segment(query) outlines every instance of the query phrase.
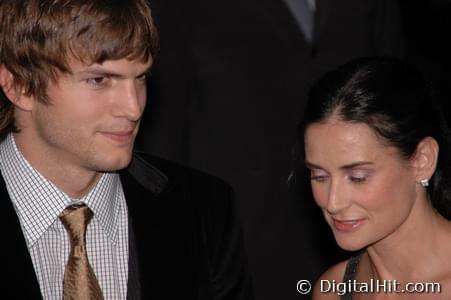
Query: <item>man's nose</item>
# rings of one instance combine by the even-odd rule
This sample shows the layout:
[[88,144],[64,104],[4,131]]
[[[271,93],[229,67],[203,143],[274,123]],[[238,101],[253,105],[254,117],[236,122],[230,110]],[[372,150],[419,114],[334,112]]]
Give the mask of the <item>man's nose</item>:
[[131,80],[123,83],[120,94],[117,97],[116,104],[114,110],[114,115],[120,117],[124,117],[131,121],[135,121],[139,120],[143,112],[146,100],[146,91],[142,84],[138,84]]

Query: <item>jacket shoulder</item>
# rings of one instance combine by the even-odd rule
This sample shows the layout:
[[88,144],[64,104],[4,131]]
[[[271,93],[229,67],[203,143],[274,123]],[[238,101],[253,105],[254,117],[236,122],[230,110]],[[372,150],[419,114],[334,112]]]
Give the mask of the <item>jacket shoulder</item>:
[[[133,159],[131,167],[135,167],[139,164],[139,169],[148,173],[153,173],[154,177],[154,181],[160,182],[166,186],[162,189],[168,188],[173,185],[187,184],[197,186],[202,185],[205,189],[209,186],[213,186],[217,189],[223,189],[228,190],[232,187],[226,182],[218,177],[194,168],[189,167],[176,162],[159,157],[143,152],[136,152]],[[143,175],[142,172],[139,174],[133,174],[133,170],[131,175]]]
[[[150,228],[156,228],[160,238],[158,246],[161,250],[159,260],[165,262],[163,270],[159,272],[158,279],[162,273],[172,277],[174,272],[185,272],[186,276],[199,278],[199,293],[212,296],[204,299],[213,299],[215,295],[227,295],[223,298],[244,299],[253,299],[251,282],[247,267],[247,262],[240,224],[238,220],[231,186],[219,178],[198,170],[158,157],[144,153],[138,152],[134,157],[128,173],[132,175],[127,177],[128,186],[125,190],[134,195],[128,198],[135,200],[129,202],[129,207],[132,212],[136,226],[140,241],[146,240]],[[164,186],[158,195],[150,201],[145,189],[149,190],[159,180],[164,181]],[[142,210],[147,212],[143,217]],[[143,232],[138,228],[146,228]],[[131,176],[135,179],[130,183]],[[146,209],[152,205],[152,209]]]

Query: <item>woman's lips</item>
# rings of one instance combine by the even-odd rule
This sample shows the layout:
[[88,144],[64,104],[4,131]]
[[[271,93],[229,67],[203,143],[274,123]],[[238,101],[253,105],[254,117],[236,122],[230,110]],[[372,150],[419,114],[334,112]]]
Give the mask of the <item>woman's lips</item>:
[[362,226],[367,220],[366,218],[356,219],[341,220],[333,218],[332,219],[334,228],[339,231],[347,232],[351,232],[356,230]]

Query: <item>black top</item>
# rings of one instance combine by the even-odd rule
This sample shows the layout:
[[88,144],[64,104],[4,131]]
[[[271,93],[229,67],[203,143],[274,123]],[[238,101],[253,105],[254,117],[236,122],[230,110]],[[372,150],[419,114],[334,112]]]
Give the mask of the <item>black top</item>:
[[[343,282],[347,282],[355,280],[357,270],[359,262],[360,262],[361,253],[358,253],[350,258],[347,263],[345,273],[343,277]],[[341,296],[341,300],[351,300],[352,298],[352,291],[347,289],[345,294]]]

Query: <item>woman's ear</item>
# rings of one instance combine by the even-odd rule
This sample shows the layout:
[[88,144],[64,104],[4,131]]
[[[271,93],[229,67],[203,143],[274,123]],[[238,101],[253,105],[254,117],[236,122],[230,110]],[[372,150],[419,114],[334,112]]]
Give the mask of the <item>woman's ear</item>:
[[439,146],[437,142],[434,138],[430,137],[426,137],[418,143],[416,151],[413,158],[413,166],[415,170],[415,178],[417,182],[422,184],[423,186],[427,185],[427,181],[431,178],[435,171],[437,163],[439,151]]
[[32,110],[34,101],[33,97],[27,95],[23,88],[19,85],[17,83],[14,78],[13,74],[2,64],[0,64],[0,85],[6,97],[10,100],[13,105],[19,109],[26,111]]

